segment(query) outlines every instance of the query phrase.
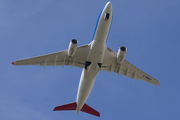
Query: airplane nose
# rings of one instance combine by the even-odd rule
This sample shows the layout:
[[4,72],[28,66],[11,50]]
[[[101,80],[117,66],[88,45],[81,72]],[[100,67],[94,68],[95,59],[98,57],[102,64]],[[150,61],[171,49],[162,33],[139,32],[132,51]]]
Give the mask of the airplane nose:
[[107,5],[111,4],[110,0],[107,4],[109,4]]
[[109,11],[112,11],[112,5],[110,1],[108,3],[107,1],[106,8],[105,9]]
[[112,6],[111,2],[109,1],[107,4],[107,6]]

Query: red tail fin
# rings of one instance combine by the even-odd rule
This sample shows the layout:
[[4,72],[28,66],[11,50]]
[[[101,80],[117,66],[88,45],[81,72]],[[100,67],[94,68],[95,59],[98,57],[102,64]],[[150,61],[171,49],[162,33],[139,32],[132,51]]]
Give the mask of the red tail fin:
[[[72,103],[71,103],[59,106],[55,107],[53,111],[58,111],[71,110],[76,110],[76,102]],[[81,110],[82,111],[96,116],[100,117],[100,113],[86,104],[85,103]]]
[[82,111],[96,116],[100,117],[100,113],[86,104],[85,103],[81,110]]
[[72,103],[71,103],[59,106],[55,107],[53,111],[57,111],[70,110],[76,110],[76,102]]

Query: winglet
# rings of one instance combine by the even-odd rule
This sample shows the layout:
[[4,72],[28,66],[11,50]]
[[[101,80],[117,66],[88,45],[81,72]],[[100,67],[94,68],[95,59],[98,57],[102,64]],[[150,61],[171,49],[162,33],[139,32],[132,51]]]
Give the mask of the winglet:
[[157,85],[160,86],[160,83]]
[[14,63],[16,62],[12,62],[12,65],[16,64]]

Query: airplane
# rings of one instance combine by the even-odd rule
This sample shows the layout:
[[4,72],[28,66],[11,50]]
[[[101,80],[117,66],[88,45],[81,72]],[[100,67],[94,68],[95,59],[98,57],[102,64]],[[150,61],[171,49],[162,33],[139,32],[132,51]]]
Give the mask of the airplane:
[[74,66],[82,68],[82,72],[80,80],[78,89],[76,102],[71,103],[55,107],[54,110],[55,111],[72,110],[76,110],[77,115],[80,111],[87,113],[100,117],[100,113],[94,109],[89,106],[85,103],[91,91],[94,84],[95,79],[99,72],[100,71],[104,71],[115,72],[115,73],[124,75],[125,77],[129,77],[133,79],[133,80],[137,80],[138,79],[152,84],[157,86],[160,84],[159,81],[144,72],[126,60],[125,59],[127,48],[123,46],[119,48],[118,53],[116,53],[112,50],[106,46],[106,41],[111,23],[112,19],[112,6],[111,2],[107,2],[106,4],[101,11],[98,17],[97,21],[93,35],[92,40],[89,44],[78,47],[78,42],[76,39],[72,39],[67,50],[62,51],[44,55],[30,58],[26,59],[18,60],[14,62],[11,63],[14,65],[32,65],[49,66],[53,66],[53,68],[56,66],[61,65],[63,69],[64,65],[67,65]]

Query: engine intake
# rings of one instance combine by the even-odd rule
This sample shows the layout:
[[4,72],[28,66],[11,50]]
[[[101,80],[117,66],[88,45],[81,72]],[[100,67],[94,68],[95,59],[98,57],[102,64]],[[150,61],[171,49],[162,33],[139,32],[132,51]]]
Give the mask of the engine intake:
[[118,51],[117,56],[117,63],[122,64],[122,62],[123,62],[126,55],[127,48],[123,46],[121,46]]
[[77,49],[78,43],[79,42],[75,39],[72,39],[70,42],[68,50],[68,55],[69,57],[73,57]]

